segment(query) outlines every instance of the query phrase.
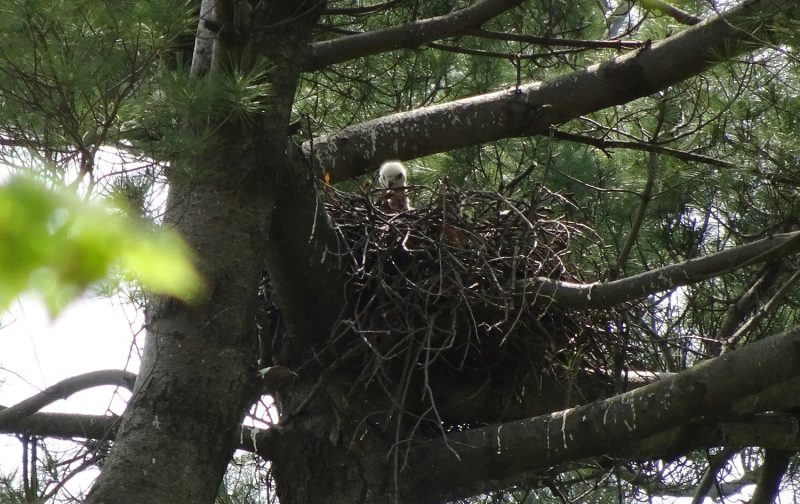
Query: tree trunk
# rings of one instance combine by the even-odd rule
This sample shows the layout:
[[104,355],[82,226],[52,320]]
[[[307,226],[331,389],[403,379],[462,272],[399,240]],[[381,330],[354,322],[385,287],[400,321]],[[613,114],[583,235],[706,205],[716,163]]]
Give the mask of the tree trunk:
[[[273,470],[278,496],[282,504],[310,504],[319,502],[348,504],[356,502],[382,504],[396,503],[393,487],[391,448],[377,420],[385,417],[381,414],[352,414],[354,409],[365,411],[356,404],[370,404],[358,390],[353,396],[348,386],[340,388],[329,384],[305,405],[303,411],[289,421],[278,451],[273,454]],[[282,402],[296,407],[310,392],[310,383],[294,384],[283,396]],[[377,404],[384,402],[378,397]]]
[[265,241],[263,206],[235,189],[216,190],[211,187],[188,188],[174,183],[171,188],[169,221],[178,228],[197,252],[204,252],[200,259],[201,269],[209,283],[208,300],[196,308],[165,298],[153,300],[147,314],[147,335],[142,365],[131,401],[126,410],[109,460],[89,497],[89,502],[141,503],[184,502],[211,502],[232,453],[235,439],[232,435],[252,394],[257,375],[255,367],[256,341],[253,322],[255,310],[254,294],[260,275],[258,251]]
[[264,57],[269,69],[269,94],[263,97],[264,111],[242,119],[234,113],[210,119],[218,124],[212,145],[185,166],[172,167],[166,224],[178,230],[196,254],[199,269],[207,283],[207,295],[201,303],[191,306],[164,298],[153,299],[147,312],[147,335],[142,363],[132,398],[126,410],[109,458],[87,501],[93,503],[212,503],[239,436],[238,424],[258,391],[256,315],[257,288],[261,278],[278,179],[294,167],[287,155],[287,130],[303,54],[318,12],[303,5],[266,2],[262,14],[270,19],[261,21],[242,45],[240,39],[226,45],[224,39],[215,45],[214,59],[222,63],[210,70],[209,79],[227,71],[248,70],[254,53]]

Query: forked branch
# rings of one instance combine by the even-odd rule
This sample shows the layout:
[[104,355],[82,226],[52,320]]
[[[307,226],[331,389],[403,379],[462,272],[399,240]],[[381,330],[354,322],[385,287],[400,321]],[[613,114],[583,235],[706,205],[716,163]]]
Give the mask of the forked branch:
[[68,378],[11,407],[4,409],[0,411],[0,425],[11,423],[18,421],[40,410],[46,406],[61,399],[65,399],[77,392],[91,388],[105,385],[120,386],[132,391],[136,376],[132,373],[120,370],[100,370]]

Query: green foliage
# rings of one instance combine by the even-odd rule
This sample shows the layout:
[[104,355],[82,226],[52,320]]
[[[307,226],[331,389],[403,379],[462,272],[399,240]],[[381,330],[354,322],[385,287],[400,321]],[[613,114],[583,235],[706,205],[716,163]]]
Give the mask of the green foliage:
[[58,177],[70,166],[76,164],[87,170],[92,168],[96,152],[102,146],[130,140],[132,125],[137,125],[140,108],[131,102],[149,98],[153,76],[163,56],[171,52],[178,37],[192,22],[188,6],[160,0],[140,2],[126,0],[121,2],[79,0],[67,2],[51,0],[8,0],[0,8],[0,115],[1,134],[15,146],[48,151],[44,157]]
[[[220,72],[212,78],[201,79],[193,78],[182,68],[163,72],[151,83],[152,92],[126,103],[125,111],[130,119],[125,125],[125,129],[133,134],[127,137],[136,147],[159,159],[194,159],[205,154],[218,147],[215,136],[221,126],[226,123],[252,124],[256,117],[266,114],[265,102],[270,90],[268,79],[269,69],[263,60],[259,60],[251,67],[246,69],[228,68]],[[176,127],[180,127],[181,135],[174,134]],[[177,163],[184,169],[187,163]]]
[[167,231],[156,232],[140,221],[112,207],[86,203],[66,191],[54,192],[29,178],[15,177],[0,187],[0,262],[0,310],[7,308],[16,296],[28,290],[33,290],[42,295],[52,314],[56,314],[67,304],[91,286],[120,270],[129,278],[138,280],[144,288],[153,292],[172,295],[187,301],[194,299],[202,292],[202,283],[193,267],[187,250],[176,234]]

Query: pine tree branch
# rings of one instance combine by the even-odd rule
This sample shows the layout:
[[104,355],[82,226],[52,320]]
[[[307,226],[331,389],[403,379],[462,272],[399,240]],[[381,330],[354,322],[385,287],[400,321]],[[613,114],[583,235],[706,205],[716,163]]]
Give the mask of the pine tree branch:
[[[0,421],[0,434],[22,434],[63,439],[81,439],[110,440],[115,438],[119,423],[120,417],[100,415],[56,413],[35,413],[20,419],[8,418]],[[267,460],[271,459],[272,455],[281,442],[282,430],[278,427],[263,429],[241,425],[238,432],[239,436],[236,448],[258,454]],[[0,413],[7,411],[0,405]]]
[[550,133],[553,138],[592,146],[597,148],[605,152],[610,149],[622,149],[635,150],[659,154],[668,156],[685,161],[700,163],[723,168],[735,168],[740,165],[704,155],[679,150],[652,143],[628,141],[612,140],[604,138],[597,138],[590,136],[571,133],[561,131],[554,128]]
[[[89,439],[113,439],[116,434],[116,430],[118,426],[119,417],[113,416],[55,413],[35,413],[20,419],[7,419],[0,422],[0,433],[7,434],[26,434],[44,437],[50,437],[64,439],[80,438]],[[7,411],[0,406],[0,413]]]
[[396,26],[374,31],[357,34],[331,40],[312,43],[311,54],[306,66],[307,71],[316,70],[334,64],[398,49],[416,47],[429,42],[462,34],[469,29],[480,27],[484,23],[504,12],[520,5],[525,0],[483,0],[469,7],[441,16],[421,20],[402,26]]
[[703,20],[663,0],[641,0],[641,4],[646,8],[656,10],[670,17],[683,24],[690,25],[695,25]]
[[588,113],[646,96],[701,73],[719,63],[767,44],[771,26],[782,20],[800,15],[800,5],[792,0],[748,0],[733,9],[668,38],[638,50],[554,79],[387,116],[351,126],[304,143],[304,150],[316,167],[329,174],[332,182],[345,180],[372,170],[384,159],[411,159],[466,146],[475,145],[504,138],[521,137],[547,133],[551,127]]
[[[704,362],[674,376],[635,390],[579,407],[526,419],[450,434],[446,440],[436,439],[415,445],[410,454],[408,464],[423,476],[406,490],[421,502],[455,498],[484,490],[479,482],[502,479],[525,472],[545,469],[571,461],[624,452],[625,448],[645,443],[648,438],[707,417],[718,417],[737,403],[741,395],[751,395],[786,382],[793,382],[797,396],[797,379],[800,374],[800,326],[751,344],[744,348]],[[759,403],[753,403],[752,415],[764,409]],[[665,449],[675,442],[674,438],[660,446]],[[795,432],[792,446],[798,445]],[[688,448],[685,442],[678,454]],[[691,435],[696,430],[692,427],[687,433]],[[419,494],[414,488],[426,489]]]
[[526,296],[543,296],[564,307],[599,308],[609,307],[636,300],[651,294],[684,285],[688,285],[754,264],[769,261],[792,254],[800,250],[800,230],[767,238],[721,251],[701,257],[670,265],[622,279],[604,283],[580,284],[541,277],[521,284]]
[[35,395],[12,406],[0,411],[0,425],[16,422],[59,400],[67,398],[77,392],[91,388],[105,385],[120,386],[132,391],[136,376],[132,373],[120,370],[101,370],[87,373],[65,379],[49,387]]
[[520,42],[550,47],[570,47],[590,49],[610,48],[619,50],[640,48],[644,46],[645,42],[618,40],[594,40],[568,39],[552,37],[543,37],[539,36],[499,32],[480,29],[468,30],[467,34],[477,37],[498,40]]

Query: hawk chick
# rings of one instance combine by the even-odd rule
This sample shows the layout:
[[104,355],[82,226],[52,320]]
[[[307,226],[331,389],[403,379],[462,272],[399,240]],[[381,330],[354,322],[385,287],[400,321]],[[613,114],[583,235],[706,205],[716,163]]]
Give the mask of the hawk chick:
[[395,213],[410,210],[409,199],[406,190],[407,172],[402,163],[398,161],[386,161],[381,166],[379,170],[379,180],[382,186],[387,189],[382,199],[381,208],[386,211]]

